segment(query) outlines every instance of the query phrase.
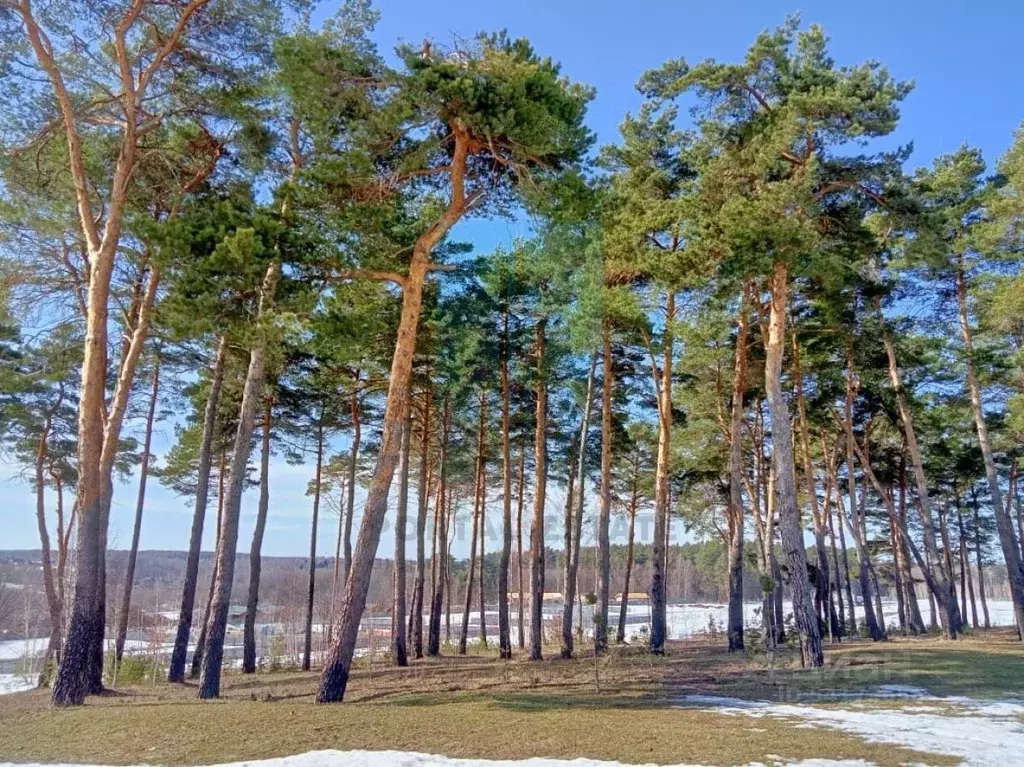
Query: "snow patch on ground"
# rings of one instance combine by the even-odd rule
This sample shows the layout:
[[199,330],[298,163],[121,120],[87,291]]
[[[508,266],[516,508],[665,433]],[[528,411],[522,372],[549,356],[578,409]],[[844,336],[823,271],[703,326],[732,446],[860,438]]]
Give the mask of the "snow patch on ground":
[[[349,751],[323,750],[274,759],[232,763],[216,767],[658,767],[654,765],[626,765],[620,762],[604,761],[581,758],[570,760],[539,758],[516,760],[463,759],[410,752],[390,751]],[[870,763],[859,760],[842,761],[823,759],[812,759],[799,762],[788,762],[779,757],[768,757],[768,763],[752,763],[746,767],[872,767]],[[56,765],[0,763],[0,767],[92,767],[88,765]],[[697,765],[676,764],[663,767],[701,767]]]
[[32,689],[36,686],[35,681],[23,675],[17,674],[0,674],[0,695],[14,693]]
[[[1024,750],[1024,702],[1016,700],[985,701],[959,697],[936,697],[921,688],[897,685],[886,685],[858,694],[859,698],[907,698],[928,704],[896,708],[876,708],[867,700],[850,703],[844,708],[827,708],[809,705],[753,701],[702,695],[686,696],[678,701],[680,706],[710,708],[721,714],[756,718],[773,717],[801,720],[805,726],[832,728],[856,735],[869,742],[902,746],[921,751],[960,757],[965,765],[985,767],[1018,763]],[[848,700],[852,695],[841,695],[842,699]]]

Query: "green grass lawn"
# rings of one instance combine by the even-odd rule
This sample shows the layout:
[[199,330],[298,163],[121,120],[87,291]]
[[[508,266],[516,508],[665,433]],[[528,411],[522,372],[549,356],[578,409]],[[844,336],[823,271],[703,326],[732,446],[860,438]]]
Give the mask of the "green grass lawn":
[[596,664],[591,655],[572,661],[504,661],[485,655],[414,662],[409,668],[365,667],[354,673],[346,703],[324,707],[313,703],[317,674],[288,672],[225,676],[221,701],[199,702],[193,685],[146,683],[120,688],[75,709],[49,710],[46,690],[0,697],[0,760],[76,761],[109,764],[204,764],[287,755],[317,749],[396,749],[465,757],[514,758],[534,756],[599,758],[634,763],[744,764],[776,755],[793,760],[812,757],[859,758],[884,766],[920,762],[936,765],[955,764],[957,759],[865,742],[856,736],[773,717],[751,719],[702,710],[671,707],[671,700],[694,693],[777,700],[806,700],[808,696],[867,690],[884,683],[922,686],[937,694],[982,697],[1012,696],[1024,689],[1024,649],[1004,632],[992,632],[956,643],[933,639],[896,640],[876,645],[858,642],[827,648],[827,668],[817,671],[800,670],[791,654],[780,654],[773,665],[763,656],[729,656],[716,642],[673,642],[666,657],[655,657],[631,648],[618,648]]

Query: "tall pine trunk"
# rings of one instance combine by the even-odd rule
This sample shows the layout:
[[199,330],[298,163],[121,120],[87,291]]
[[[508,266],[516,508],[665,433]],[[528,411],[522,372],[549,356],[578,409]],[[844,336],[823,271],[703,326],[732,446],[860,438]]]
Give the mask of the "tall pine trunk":
[[573,621],[573,608],[576,598],[581,536],[585,498],[586,468],[586,456],[596,368],[597,354],[596,349],[591,355],[583,412],[579,436],[576,473],[578,485],[572,516],[566,518],[569,528],[566,532],[566,562],[564,574],[564,591],[562,621],[562,635],[561,658],[570,659],[574,650]]
[[209,493],[209,483],[212,461],[212,446],[218,405],[227,354],[227,338],[223,335],[219,340],[211,375],[211,383],[204,414],[203,429],[198,457],[196,498],[185,570],[181,604],[173,649],[168,672],[168,682],[184,683],[187,655],[187,650],[193,617],[203,530]]
[[518,625],[517,623],[518,645],[520,649],[526,649],[525,634],[525,591],[523,561],[523,516],[525,497],[525,474],[526,452],[525,446],[521,446],[520,451],[517,487],[517,521],[516,525],[517,549]]
[[536,661],[542,659],[545,558],[544,517],[546,502],[547,464],[547,390],[545,376],[546,318],[540,318],[537,323],[535,333],[536,397],[535,452],[535,494],[530,537],[530,632],[529,659]]
[[[239,415],[228,487],[226,493],[217,558],[214,594],[206,634],[206,645],[202,659],[198,697],[206,699],[219,697],[224,645],[234,572],[241,505],[256,413],[263,383],[266,351],[263,340],[257,339],[252,347]],[[259,314],[260,322],[265,318],[273,297],[280,270],[279,263],[273,262],[268,268],[262,284]]]
[[475,463],[475,476],[474,499],[472,515],[469,567],[466,584],[465,599],[457,651],[461,655],[466,655],[471,606],[477,562],[477,544],[482,514],[482,506],[484,463],[484,434],[486,411],[486,393],[482,390],[480,396],[477,441],[477,451]]
[[431,605],[428,630],[427,655],[433,657],[438,656],[440,651],[440,631],[447,567],[445,554],[447,550],[447,537],[445,504],[446,490],[448,441],[450,432],[450,398],[446,395],[444,403],[439,456],[439,479],[435,505],[431,585]]
[[320,504],[324,439],[324,414],[322,409],[317,426],[317,445],[310,541],[310,550],[308,567],[304,640],[304,649],[302,663],[302,670],[309,671],[311,664],[313,624],[313,618],[315,598],[316,572],[316,554]]
[[673,347],[673,334],[672,325],[675,320],[675,293],[669,288],[666,297],[666,314],[660,387],[656,394],[658,398],[658,417],[659,433],[656,463],[655,490],[655,519],[651,563],[651,586],[650,590],[651,622],[650,649],[653,654],[663,654],[667,631],[666,587],[667,583],[667,538],[669,530],[670,501],[669,495],[671,447]]
[[258,609],[262,559],[261,553],[269,507],[269,463],[270,459],[273,407],[273,398],[267,395],[264,407],[261,440],[260,491],[257,513],[250,550],[249,560],[250,570],[243,634],[243,673],[255,673],[257,666],[257,654],[255,628]]
[[928,565],[936,569],[930,574],[938,590],[931,593],[931,598],[938,602],[941,609],[941,622],[948,638],[954,638],[960,632],[962,619],[955,599],[951,598],[952,586],[952,573],[946,570],[939,555],[934,529],[932,507],[921,455],[917,441],[913,417],[902,382],[902,377],[897,361],[894,344],[882,313],[880,301],[876,300],[876,313],[882,325],[882,338],[887,357],[890,381],[895,392],[908,453],[910,458],[917,491],[918,508]]
[[406,545],[411,433],[412,429],[411,402],[407,409],[402,439],[399,472],[399,486],[395,528],[395,545],[393,578],[392,651],[393,662],[400,667],[408,665],[406,623],[406,591],[407,587],[406,566]]
[[423,658],[423,612],[425,579],[426,547],[425,538],[429,505],[430,475],[429,449],[430,439],[430,392],[429,387],[424,393],[424,401],[421,428],[420,460],[417,499],[416,547],[417,553],[416,570],[413,588],[409,633],[412,639],[414,658]]
[[1013,605],[1018,638],[1024,638],[1024,570],[1022,564],[1021,552],[1009,511],[1004,504],[1001,487],[990,444],[981,397],[981,393],[974,366],[973,332],[969,320],[967,302],[967,287],[962,256],[958,256],[956,270],[956,289],[958,304],[958,315],[964,344],[967,386],[970,397],[979,446],[981,452],[1000,544],[1008,572],[1008,578]]
[[625,642],[627,616],[631,577],[634,561],[635,524],[638,504],[638,485],[634,482],[628,509],[629,521],[626,564],[625,569],[623,590],[621,598],[619,616],[616,639],[619,644]]
[[502,545],[498,571],[499,657],[503,659],[510,659],[512,655],[510,627],[509,588],[509,573],[512,543],[512,468],[510,427],[509,342],[509,311],[506,305],[503,316],[503,330],[501,350],[501,369],[500,378],[502,409],[501,420],[502,442]]
[[597,596],[594,617],[594,642],[595,654],[601,654],[607,647],[610,589],[610,548],[609,533],[611,501],[612,449],[612,409],[614,374],[610,319],[603,322],[602,417],[601,481],[599,516],[597,526]]
[[796,493],[793,451],[792,424],[788,406],[782,391],[781,379],[785,332],[788,280],[786,265],[779,261],[775,266],[770,283],[771,303],[768,344],[766,350],[765,384],[772,424],[772,454],[779,511],[779,529],[789,568],[789,583],[792,596],[794,619],[799,636],[802,655],[806,664],[816,668],[823,665],[822,645],[808,576],[807,563]]
[[743,572],[744,512],[742,489],[744,470],[742,443],[742,430],[747,379],[747,351],[749,324],[746,291],[740,298],[740,306],[737,321],[737,331],[729,431],[729,505],[727,521],[729,600],[727,628],[729,653],[744,650]]
[[360,374],[357,369],[355,376],[354,388],[350,406],[353,428],[353,434],[347,474],[347,491],[346,508],[343,531],[343,584],[347,584],[351,568],[352,552],[352,533],[355,505],[355,492],[359,455],[361,444],[361,423],[359,403],[358,399]]
[[115,667],[119,667],[122,661],[130,612],[131,597],[139,545],[149,467],[152,435],[159,389],[159,373],[160,359],[158,350],[155,358],[149,407],[147,414],[141,463],[139,484],[135,514],[131,547],[129,551],[125,575],[116,623],[115,654]]

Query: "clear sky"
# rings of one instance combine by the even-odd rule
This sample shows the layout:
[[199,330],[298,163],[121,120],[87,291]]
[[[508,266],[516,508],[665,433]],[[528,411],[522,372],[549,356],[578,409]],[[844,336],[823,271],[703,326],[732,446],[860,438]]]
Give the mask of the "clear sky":
[[[917,86],[904,105],[902,123],[888,146],[914,141],[913,168],[966,142],[980,147],[991,162],[1007,148],[1013,131],[1024,119],[1024,3],[1013,0],[861,0],[855,3],[824,0],[799,4],[774,0],[630,0],[533,0],[483,1],[377,0],[382,16],[375,36],[383,53],[400,41],[418,44],[427,36],[443,44],[482,31],[507,29],[512,36],[527,36],[539,52],[561,62],[566,75],[597,88],[588,121],[601,143],[614,142],[621,117],[641,103],[633,87],[640,74],[669,58],[738,60],[760,30],[778,25],[788,13],[800,12],[804,23],[821,23],[831,37],[831,54],[839,64],[855,64],[867,59],[879,59],[898,79],[913,79]],[[270,518],[263,552],[270,555],[301,555],[308,551],[310,501],[304,494],[312,466],[290,466],[279,458],[272,464]],[[151,481],[141,540],[142,548],[179,549],[187,545],[190,505]],[[38,548],[32,488],[0,466],[0,548]],[[484,251],[521,233],[521,222],[467,222],[454,233]],[[110,540],[112,547],[125,548],[130,540],[136,481],[117,486],[112,514]],[[257,494],[251,490],[244,499],[240,549],[248,549]],[[328,516],[321,526],[319,553],[332,553],[337,520]],[[174,429],[166,422],[153,442],[156,453],[166,450]],[[394,541],[386,532],[379,554],[390,557]],[[550,500],[550,513],[559,512],[563,497],[557,492]],[[212,524],[206,524],[206,547],[212,547]],[[326,3],[318,16],[330,14],[335,4]],[[347,448],[344,439],[334,446],[335,451]],[[357,498],[356,526],[361,512]],[[459,556],[466,547],[454,547]]]

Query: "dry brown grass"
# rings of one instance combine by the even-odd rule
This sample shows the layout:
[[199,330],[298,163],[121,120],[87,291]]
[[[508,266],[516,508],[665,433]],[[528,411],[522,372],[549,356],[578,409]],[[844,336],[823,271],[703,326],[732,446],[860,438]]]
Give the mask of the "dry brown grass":
[[147,685],[123,688],[71,710],[50,710],[45,690],[0,697],[0,760],[72,761],[111,764],[203,764],[286,755],[316,749],[398,749],[467,757],[588,757],[636,763],[746,764],[776,755],[792,760],[812,757],[861,758],[883,766],[925,761],[936,765],[957,763],[955,759],[873,744],[834,730],[808,728],[784,719],[732,717],[705,710],[671,708],[671,700],[693,692],[771,699],[797,699],[805,693],[868,688],[879,683],[910,683],[965,694],[995,694],[1017,683],[1024,649],[996,633],[954,644],[932,639],[902,640],[876,645],[859,642],[828,649],[828,667],[822,671],[801,671],[790,654],[781,654],[771,666],[764,657],[730,656],[716,642],[673,642],[664,658],[620,647],[598,662],[589,654],[572,661],[502,661],[486,655],[417,661],[408,668],[367,667],[354,672],[344,705],[315,706],[316,673],[283,672],[247,676],[226,673],[221,701],[199,702],[194,685]]

